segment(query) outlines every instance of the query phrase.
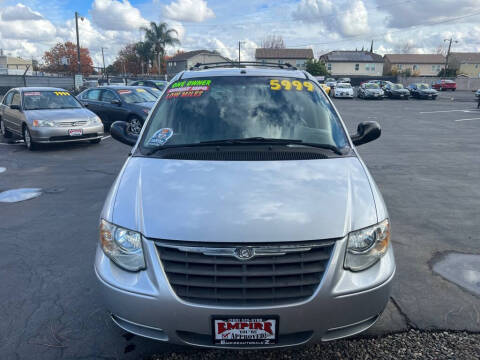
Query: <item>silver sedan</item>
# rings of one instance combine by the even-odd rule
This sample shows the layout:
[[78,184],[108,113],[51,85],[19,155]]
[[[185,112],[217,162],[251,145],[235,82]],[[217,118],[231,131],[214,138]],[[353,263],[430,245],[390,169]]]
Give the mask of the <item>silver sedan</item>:
[[89,141],[93,143],[99,143],[104,133],[104,127],[99,117],[89,110],[83,107],[81,103],[66,90],[57,88],[41,87],[12,88],[4,97],[0,107],[0,130],[3,136],[7,138],[14,136],[23,138],[28,149],[33,150],[41,143],[66,142]]

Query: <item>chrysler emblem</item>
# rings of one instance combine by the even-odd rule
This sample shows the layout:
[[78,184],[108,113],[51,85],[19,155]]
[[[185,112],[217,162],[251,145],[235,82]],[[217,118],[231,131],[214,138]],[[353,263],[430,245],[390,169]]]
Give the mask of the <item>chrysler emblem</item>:
[[255,253],[254,248],[248,247],[239,247],[241,248],[236,248],[234,251],[234,255],[237,259],[244,260],[248,260],[254,257],[255,255]]

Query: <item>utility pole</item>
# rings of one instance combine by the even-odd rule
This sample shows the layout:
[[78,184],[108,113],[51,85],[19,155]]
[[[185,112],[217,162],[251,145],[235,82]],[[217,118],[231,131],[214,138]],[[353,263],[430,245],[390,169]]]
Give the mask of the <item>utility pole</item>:
[[241,60],[241,54],[240,56],[241,48],[240,50],[241,46],[241,41],[239,41],[238,44],[238,59],[239,65]]
[[446,56],[444,71],[444,79],[447,76],[448,62],[449,57],[451,48],[452,42],[457,43],[459,42],[457,40],[453,41],[453,38],[449,38],[451,39],[444,39],[444,42],[447,41],[449,42],[449,44]]
[[103,76],[105,76],[105,64],[104,53],[104,49],[105,48],[101,47],[102,56],[103,64],[103,68],[102,73],[103,71]]
[[81,60],[80,53],[79,35],[78,24],[78,12],[75,12],[75,19],[76,31],[77,49],[77,53],[78,69],[78,73],[81,74],[81,65],[80,58]]

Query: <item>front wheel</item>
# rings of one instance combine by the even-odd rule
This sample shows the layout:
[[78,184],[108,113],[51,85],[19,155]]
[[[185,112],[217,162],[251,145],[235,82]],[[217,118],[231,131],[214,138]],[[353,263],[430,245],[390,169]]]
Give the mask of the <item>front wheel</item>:
[[7,129],[3,120],[1,118],[0,121],[0,131],[4,138],[10,138],[12,137],[12,133]]
[[37,145],[32,139],[31,135],[27,126],[24,126],[23,132],[23,136],[25,144],[28,150],[32,151],[37,149]]
[[452,88],[452,91],[456,91],[456,88]]

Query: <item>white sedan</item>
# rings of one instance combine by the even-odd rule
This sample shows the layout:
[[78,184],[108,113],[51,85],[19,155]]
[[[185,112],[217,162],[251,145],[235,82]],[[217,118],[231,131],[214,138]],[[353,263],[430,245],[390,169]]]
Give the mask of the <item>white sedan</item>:
[[333,92],[332,97],[339,98],[352,98],[353,100],[354,95],[354,91],[352,86],[348,83],[338,83],[333,90]]

